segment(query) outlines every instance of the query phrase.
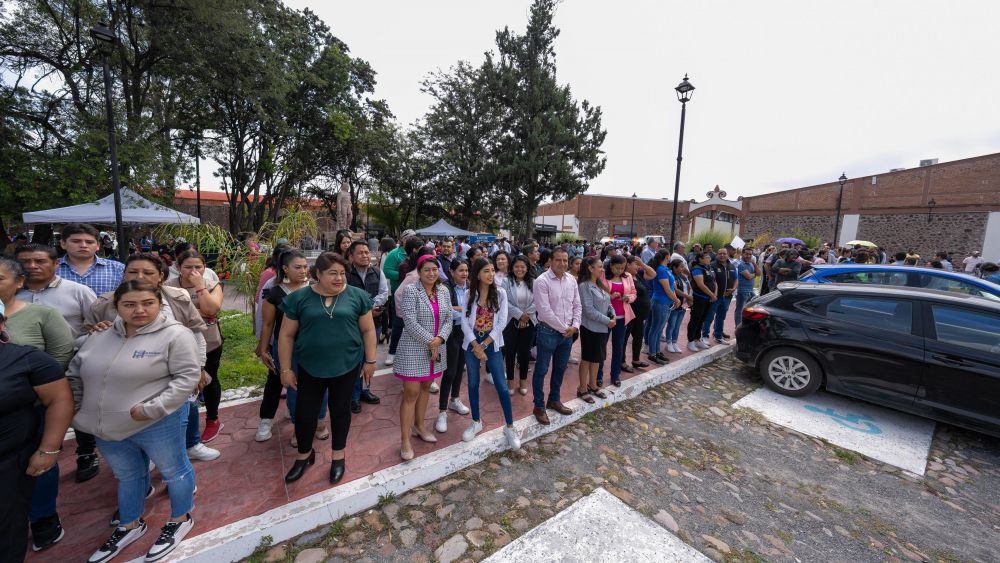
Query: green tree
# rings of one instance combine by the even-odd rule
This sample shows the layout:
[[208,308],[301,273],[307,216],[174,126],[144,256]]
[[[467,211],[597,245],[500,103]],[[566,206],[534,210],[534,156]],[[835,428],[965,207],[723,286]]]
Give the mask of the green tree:
[[536,207],[544,200],[572,198],[584,192],[590,183],[605,167],[607,161],[601,148],[607,132],[601,126],[602,110],[585,100],[577,104],[568,86],[560,85],[556,79],[556,60],[554,43],[560,32],[552,24],[556,0],[535,0],[531,9],[529,22],[525,35],[519,35],[507,28],[496,34],[497,54],[487,53],[483,76],[501,113],[501,134],[496,156],[497,185],[507,197],[510,213],[507,223],[512,229],[528,236]]

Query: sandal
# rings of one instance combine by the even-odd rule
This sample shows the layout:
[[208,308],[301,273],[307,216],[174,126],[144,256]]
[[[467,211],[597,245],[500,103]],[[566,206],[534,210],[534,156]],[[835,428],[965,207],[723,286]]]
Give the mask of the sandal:
[[592,395],[593,395],[602,399],[606,399],[608,395],[599,388],[588,388],[588,392]]
[[634,373],[635,370],[631,367],[627,365],[621,365],[621,370],[626,373]]
[[330,431],[328,427],[325,427],[317,430],[315,434],[315,438],[319,440],[327,440],[330,436]]
[[636,361],[632,363],[633,368],[645,368],[649,367],[650,363],[649,365],[647,362],[641,361]]
[[577,391],[577,397],[581,399],[590,404],[595,403],[595,399],[590,396],[590,392],[583,392]]

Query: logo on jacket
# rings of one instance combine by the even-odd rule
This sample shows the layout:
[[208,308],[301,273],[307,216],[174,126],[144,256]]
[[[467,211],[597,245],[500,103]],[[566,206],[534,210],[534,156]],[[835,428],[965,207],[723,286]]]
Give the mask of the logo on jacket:
[[161,356],[162,354],[161,352],[157,352],[141,350],[137,350],[133,352],[133,359],[137,359],[154,358]]

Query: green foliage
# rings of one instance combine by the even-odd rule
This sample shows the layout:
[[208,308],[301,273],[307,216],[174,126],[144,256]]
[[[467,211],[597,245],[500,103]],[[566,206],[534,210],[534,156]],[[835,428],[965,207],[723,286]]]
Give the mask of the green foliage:
[[796,229],[790,233],[782,233],[779,238],[790,237],[799,239],[803,241],[809,249],[816,249],[822,246],[823,236],[811,234],[801,229]]
[[579,237],[571,233],[560,233],[555,239],[555,244],[561,244],[564,242],[570,243],[574,243]]
[[732,242],[733,237],[729,232],[713,229],[697,232],[689,241],[687,245],[689,249],[695,243],[701,244],[703,248],[707,244],[712,244],[716,251],[726,245]]
[[224,339],[223,353],[218,374],[223,390],[240,387],[264,385],[267,377],[267,370],[254,354],[259,341],[253,333],[254,318],[252,314],[234,310],[225,310],[220,313],[220,317],[228,317],[220,321],[220,326]]

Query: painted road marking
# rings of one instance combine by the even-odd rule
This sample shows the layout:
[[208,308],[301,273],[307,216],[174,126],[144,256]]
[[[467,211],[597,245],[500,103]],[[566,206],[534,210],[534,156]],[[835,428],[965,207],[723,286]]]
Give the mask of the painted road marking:
[[861,453],[866,456],[923,476],[935,425],[933,421],[860,401],[823,392],[800,398],[787,397],[762,387],[737,401],[733,406],[750,408],[759,412],[771,421],[804,434],[824,439],[840,447]]
[[[626,563],[631,562],[709,562],[708,558],[665,529],[642,515],[602,488],[597,488],[589,495],[579,500],[485,559],[483,563],[600,562]],[[608,525],[619,532],[608,532]]]

